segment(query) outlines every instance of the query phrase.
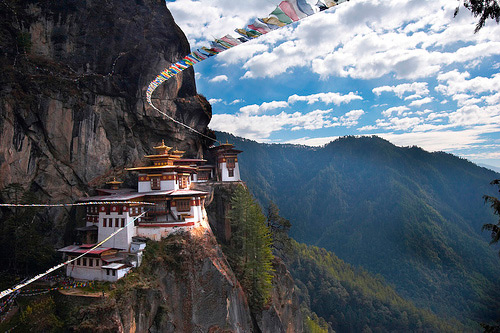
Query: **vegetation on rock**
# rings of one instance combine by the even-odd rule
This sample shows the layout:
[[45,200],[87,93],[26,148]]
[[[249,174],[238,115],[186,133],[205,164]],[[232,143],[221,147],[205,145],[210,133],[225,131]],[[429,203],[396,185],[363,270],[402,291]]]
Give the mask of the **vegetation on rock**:
[[442,152],[430,153],[416,147],[397,147],[378,137],[345,137],[319,148],[292,145],[262,144],[217,132],[218,139],[232,142],[245,152],[239,160],[241,174],[250,190],[263,206],[273,200],[280,208],[283,216],[292,222],[290,235],[298,241],[325,248],[351,264],[362,267],[374,274],[380,274],[402,297],[412,300],[419,307],[427,308],[439,315],[458,318],[466,324],[474,325],[478,322],[491,322],[499,317],[500,291],[495,286],[499,283],[500,269],[497,255],[481,231],[482,224],[497,220],[483,202],[482,195],[492,193],[487,184],[499,174],[468,161]]
[[272,261],[273,257],[271,248],[272,242],[271,235],[266,224],[266,217],[262,212],[261,208],[246,188],[240,185],[235,191],[231,200],[231,209],[229,213],[229,218],[231,223],[232,233],[231,239],[225,250],[229,262],[239,281],[247,293],[249,304],[253,310],[260,310],[269,300],[270,294],[272,287]]

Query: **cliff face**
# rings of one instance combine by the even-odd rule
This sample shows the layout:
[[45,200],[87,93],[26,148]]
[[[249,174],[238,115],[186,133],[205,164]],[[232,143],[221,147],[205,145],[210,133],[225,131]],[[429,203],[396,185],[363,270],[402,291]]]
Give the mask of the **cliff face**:
[[[50,1],[6,0],[1,2],[0,63],[0,189],[10,183],[18,182],[38,193],[44,201],[70,201],[86,193],[88,184],[94,185],[106,180],[98,177],[119,173],[124,166],[134,164],[151,149],[151,144],[159,142],[164,138],[166,143],[187,151],[192,155],[202,155],[205,142],[197,135],[169,121],[148,106],[145,100],[145,87],[165,67],[189,52],[189,45],[162,0],[113,1],[109,0],[96,0],[80,1],[72,0]],[[162,109],[202,132],[206,132],[212,109],[205,98],[196,93],[193,69],[185,71],[158,89],[154,97]]]
[[149,242],[145,262],[138,270],[119,282],[113,296],[78,311],[77,322],[73,329],[83,332],[91,331],[96,332],[260,332],[302,332],[302,321],[293,280],[283,264],[277,260],[274,264],[276,271],[271,303],[253,320],[247,303],[245,294],[226,261],[210,231],[198,235],[186,234],[170,237],[159,242]]

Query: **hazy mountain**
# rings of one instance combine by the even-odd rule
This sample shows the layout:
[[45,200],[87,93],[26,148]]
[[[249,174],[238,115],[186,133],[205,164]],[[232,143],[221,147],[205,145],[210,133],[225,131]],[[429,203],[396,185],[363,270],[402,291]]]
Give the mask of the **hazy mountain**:
[[497,172],[499,172],[500,174],[500,167],[498,167],[482,163],[478,163],[477,165],[491,170]]
[[301,301],[330,324],[335,331],[342,332],[387,332],[392,331],[407,332],[412,331],[455,332],[480,328],[478,324],[466,328],[456,320],[444,320],[438,317],[430,311],[418,308],[410,301],[403,298],[381,279],[376,277],[362,269],[355,268],[340,259],[332,253],[320,248],[292,242],[293,253],[288,257],[287,265],[295,281]]
[[427,307],[441,315],[450,315],[465,320],[484,320],[495,317],[500,304],[496,288],[500,274],[500,261],[493,247],[488,246],[488,235],[480,232],[482,224],[496,221],[491,209],[481,199],[484,194],[496,195],[495,190],[490,184],[499,174],[447,153],[429,153],[417,147],[397,147],[379,137],[341,138],[321,148],[314,148],[303,146],[261,144],[222,133],[216,133],[220,141],[228,140],[244,151],[239,158],[242,178],[264,206],[272,199],[281,208],[281,214],[292,221],[292,236],[299,241],[325,248],[351,264],[360,265],[373,273],[380,274],[403,296],[413,300],[417,305]]

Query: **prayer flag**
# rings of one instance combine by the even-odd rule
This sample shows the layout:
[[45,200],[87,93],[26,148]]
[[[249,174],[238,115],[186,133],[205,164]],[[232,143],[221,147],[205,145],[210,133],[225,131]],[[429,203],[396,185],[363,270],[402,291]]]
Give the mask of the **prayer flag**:
[[294,21],[298,21],[300,19],[295,11],[293,7],[290,3],[286,1],[282,1],[278,6],[286,15],[287,16]]
[[293,20],[288,16],[285,13],[280,7],[276,7],[276,9],[270,14],[276,16],[277,19],[281,22],[285,24],[289,24],[293,22]]

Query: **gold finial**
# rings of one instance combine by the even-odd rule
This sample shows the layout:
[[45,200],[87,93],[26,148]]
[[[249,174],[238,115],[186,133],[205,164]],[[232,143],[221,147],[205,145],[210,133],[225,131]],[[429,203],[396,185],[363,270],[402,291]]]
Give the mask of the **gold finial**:
[[114,176],[112,181],[109,181],[105,183],[111,185],[111,189],[116,190],[118,190],[120,185],[121,184],[124,182],[118,181],[116,180],[116,176],[115,178]]
[[163,154],[167,154],[171,147],[166,146],[164,142],[164,139],[162,139],[162,141],[161,145],[153,147],[154,149],[158,150],[158,154],[162,155]]

